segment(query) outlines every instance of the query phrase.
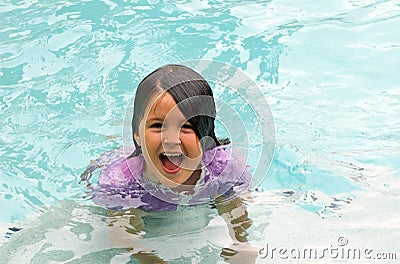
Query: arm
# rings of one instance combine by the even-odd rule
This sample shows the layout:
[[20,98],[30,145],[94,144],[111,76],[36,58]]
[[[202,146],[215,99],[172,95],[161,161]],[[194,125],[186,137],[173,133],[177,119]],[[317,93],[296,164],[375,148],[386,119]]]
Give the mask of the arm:
[[247,207],[244,201],[241,197],[234,197],[222,198],[220,197],[216,199],[216,207],[220,216],[224,219],[228,227],[230,235],[234,243],[242,243],[247,242],[247,234],[246,230],[251,226],[252,220],[248,216]]
[[[118,211],[108,209],[109,231],[109,239],[112,246],[125,249],[132,253],[131,257],[137,259],[141,263],[166,263],[150,250],[142,245],[141,240],[145,232],[145,227],[143,219],[146,215],[145,211],[135,208]],[[101,185],[92,199],[94,203],[106,208],[111,205],[119,206],[123,205],[124,207],[128,206],[132,207],[136,205],[135,203],[127,205],[123,203],[118,203],[114,204],[113,200],[117,201],[120,199],[111,199],[108,187],[115,190],[122,187],[122,193],[123,189],[130,180],[132,174],[124,172],[130,169],[122,158],[126,156],[122,147],[118,148],[120,149],[108,151],[100,155],[96,160],[92,160],[87,168],[81,175],[81,179],[80,183],[85,182],[88,188],[92,189],[88,194],[92,196],[93,190],[90,181],[93,173],[99,169],[102,177],[98,181],[105,186],[103,191]],[[121,195],[117,191],[117,196]]]
[[230,248],[226,248],[222,249],[221,255],[228,263],[254,263],[258,253],[258,249],[254,247],[248,242],[247,235],[247,230],[252,224],[252,220],[249,218],[245,201],[242,197],[230,197],[226,198],[220,197],[216,199],[216,207],[220,216],[224,219],[228,227],[229,233],[233,242]]
[[131,257],[137,259],[141,263],[145,264],[150,263],[167,263],[155,254],[149,249],[144,247],[140,242],[145,232],[145,227],[143,217],[147,214],[142,210],[134,208],[129,210],[119,211],[113,211],[109,210],[110,228],[110,241],[113,247],[125,248],[132,253]]

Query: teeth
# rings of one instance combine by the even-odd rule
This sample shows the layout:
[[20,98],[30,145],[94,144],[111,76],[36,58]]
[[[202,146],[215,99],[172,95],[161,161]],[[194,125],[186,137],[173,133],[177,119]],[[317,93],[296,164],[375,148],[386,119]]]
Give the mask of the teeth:
[[178,157],[182,155],[181,153],[163,153],[161,154],[167,157]]

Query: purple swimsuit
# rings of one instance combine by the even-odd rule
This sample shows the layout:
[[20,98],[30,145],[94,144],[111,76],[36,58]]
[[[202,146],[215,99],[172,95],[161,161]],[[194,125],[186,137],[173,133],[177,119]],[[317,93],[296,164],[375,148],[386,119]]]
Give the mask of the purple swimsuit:
[[248,189],[252,177],[246,162],[239,157],[241,156],[232,154],[232,150],[229,145],[219,146],[204,152],[202,160],[202,173],[191,193],[185,192],[178,193],[166,187],[161,184],[150,181],[143,176],[144,162],[143,156],[137,156],[130,158],[126,158],[122,149],[111,152],[107,155],[101,157],[93,164],[88,169],[90,173],[95,170],[94,167],[104,164],[104,159],[108,159],[107,166],[100,173],[98,183],[93,189],[93,198],[94,203],[113,210],[122,210],[132,208],[139,208],[148,211],[169,211],[176,210],[179,205],[194,205],[212,202],[217,196],[228,196],[238,194]]

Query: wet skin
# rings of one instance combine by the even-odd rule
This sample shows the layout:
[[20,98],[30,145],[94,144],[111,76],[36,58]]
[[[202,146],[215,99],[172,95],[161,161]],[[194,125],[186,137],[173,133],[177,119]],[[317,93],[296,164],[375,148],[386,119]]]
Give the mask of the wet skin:
[[[200,145],[200,141],[192,127],[178,107],[171,95],[167,93],[158,93],[151,98],[149,104],[139,125],[139,128],[134,135],[136,141],[141,148],[145,161],[145,165],[144,174],[149,180],[161,183],[166,186],[171,188],[176,187],[188,181],[193,174],[199,173],[199,168],[202,156],[202,150]],[[167,157],[173,157],[180,156],[181,158],[177,168],[169,170],[163,161]]]

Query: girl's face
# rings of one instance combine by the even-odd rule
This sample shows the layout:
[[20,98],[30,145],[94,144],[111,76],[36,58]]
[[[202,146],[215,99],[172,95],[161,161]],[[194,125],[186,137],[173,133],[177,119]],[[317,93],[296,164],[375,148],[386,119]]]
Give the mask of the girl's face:
[[142,152],[145,160],[145,174],[150,180],[159,182],[168,187],[175,187],[185,182],[199,167],[202,157],[202,150],[199,139],[188,121],[179,109],[173,98],[168,92],[156,94],[150,99],[143,118],[140,122],[138,131],[134,135],[137,144],[142,148]]

